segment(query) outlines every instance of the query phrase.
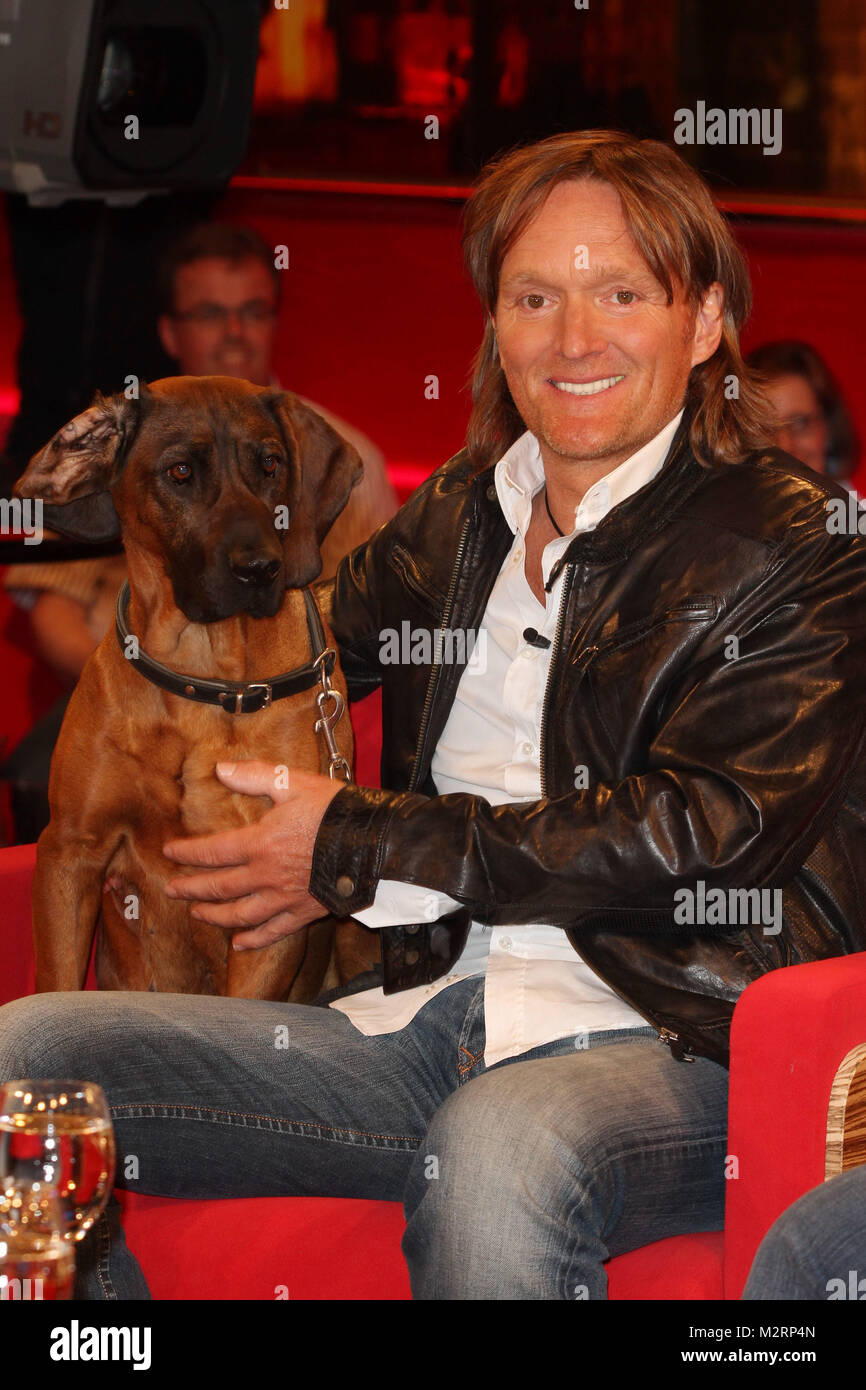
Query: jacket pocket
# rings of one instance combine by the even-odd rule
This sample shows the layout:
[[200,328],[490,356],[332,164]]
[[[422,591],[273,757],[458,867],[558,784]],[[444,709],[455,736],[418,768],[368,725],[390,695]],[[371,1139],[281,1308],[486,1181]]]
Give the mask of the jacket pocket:
[[676,622],[711,622],[717,618],[721,610],[721,603],[715,595],[695,595],[663,606],[651,614],[624,624],[606,638],[602,635],[598,642],[577,648],[569,658],[569,664],[585,666],[603,656],[623,649],[663,627]]
[[387,557],[387,563],[396,572],[404,586],[427,608],[438,616],[444,611],[445,595],[439,590],[426,570],[403,544],[395,540]]

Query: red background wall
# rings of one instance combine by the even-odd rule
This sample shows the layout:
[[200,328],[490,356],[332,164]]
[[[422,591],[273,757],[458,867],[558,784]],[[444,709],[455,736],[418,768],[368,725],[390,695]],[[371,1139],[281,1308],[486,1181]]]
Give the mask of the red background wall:
[[[284,383],[330,406],[377,439],[391,464],[419,464],[424,476],[462,446],[471,400],[465,385],[484,319],[461,262],[459,236],[461,205],[429,199],[266,193],[231,188],[219,210],[227,219],[253,222],[269,244],[287,244],[291,258],[276,367]],[[866,300],[866,227],[778,220],[738,220],[734,228],[749,260],[755,299],[753,315],[743,339],[745,349],[777,337],[802,337],[813,343],[835,371],[857,421],[860,437],[866,441],[866,398],[861,385],[859,332]],[[431,372],[440,377],[440,400],[424,400],[424,377]]]
[[[471,402],[466,383],[483,324],[482,312],[462,268],[459,243],[461,203],[442,199],[267,191],[231,187],[218,207],[221,218],[252,223],[270,245],[286,244],[289,254],[275,366],[282,383],[328,406],[368,433],[383,449],[399,486],[405,464],[425,475],[461,447]],[[737,220],[734,227],[750,261],[755,298],[754,313],[743,340],[746,348],[774,337],[803,337],[814,344],[836,372],[856,419],[862,439],[866,439],[866,398],[861,387],[859,330],[866,298],[866,226],[776,220]],[[19,327],[9,264],[5,220],[0,216],[0,412],[15,386],[14,357]],[[440,400],[425,400],[424,380],[431,372],[439,377]]]

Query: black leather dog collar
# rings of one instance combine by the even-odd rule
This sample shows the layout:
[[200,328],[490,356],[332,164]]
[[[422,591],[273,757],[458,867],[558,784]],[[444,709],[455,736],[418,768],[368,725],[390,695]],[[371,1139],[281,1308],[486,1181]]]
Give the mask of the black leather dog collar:
[[330,678],[336,661],[336,652],[331,648],[326,648],[324,630],[316,599],[307,587],[302,590],[306,606],[308,627],[312,651],[317,654],[311,662],[265,681],[245,683],[204,679],[177,673],[147,655],[130,632],[127,621],[130,587],[127,579],[119,593],[116,608],[116,633],[122,653],[147,680],[173,694],[194,701],[218,706],[233,714],[255,712],[269,707],[272,702],[308,689],[321,681],[320,671],[323,665]]

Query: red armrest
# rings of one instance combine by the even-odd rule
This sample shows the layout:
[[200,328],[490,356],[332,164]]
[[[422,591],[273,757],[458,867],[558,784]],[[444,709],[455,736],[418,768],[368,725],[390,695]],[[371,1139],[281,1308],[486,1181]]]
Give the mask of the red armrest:
[[732,1026],[728,1153],[739,1175],[729,1179],[726,1194],[725,1247],[725,1297],[739,1299],[760,1241],[778,1216],[805,1192],[824,1182],[827,1106],[836,1069],[852,1048],[866,1041],[866,951],[852,955],[776,970],[752,983],[737,1002]]

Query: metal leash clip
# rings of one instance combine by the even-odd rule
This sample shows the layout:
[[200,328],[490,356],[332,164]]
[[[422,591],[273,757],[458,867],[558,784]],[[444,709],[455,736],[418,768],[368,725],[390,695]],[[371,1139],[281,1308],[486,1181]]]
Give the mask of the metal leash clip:
[[[352,779],[351,770],[347,761],[340,753],[333,732],[345,709],[345,702],[341,694],[331,688],[327,671],[324,664],[325,658],[332,654],[336,659],[336,654],[333,649],[325,649],[313,662],[313,666],[318,666],[322,687],[316,698],[321,717],[315,723],[315,732],[323,732],[330,758],[328,773],[331,779],[336,780],[338,771],[348,784]],[[334,707],[330,714],[325,714],[325,705],[329,699],[334,701]]]

